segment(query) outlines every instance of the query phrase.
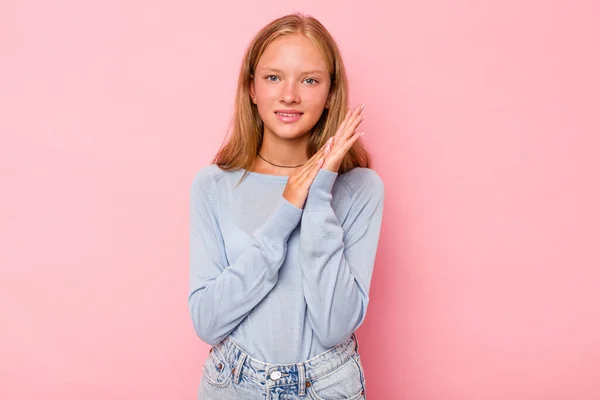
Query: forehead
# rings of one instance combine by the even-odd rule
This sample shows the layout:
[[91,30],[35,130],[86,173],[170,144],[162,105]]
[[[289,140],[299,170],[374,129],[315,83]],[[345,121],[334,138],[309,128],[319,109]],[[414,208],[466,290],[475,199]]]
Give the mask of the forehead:
[[309,39],[302,35],[295,34],[280,37],[276,39],[268,45],[258,62],[257,69],[266,68],[275,68],[285,70],[296,70],[319,69],[327,70],[326,63],[321,53],[318,49]]

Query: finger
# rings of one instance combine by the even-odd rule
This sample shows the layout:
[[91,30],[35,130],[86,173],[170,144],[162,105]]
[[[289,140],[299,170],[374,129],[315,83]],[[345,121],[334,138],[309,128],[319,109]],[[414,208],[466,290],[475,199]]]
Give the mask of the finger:
[[316,177],[318,173],[321,169],[324,163],[324,158],[321,158],[310,172],[306,179],[305,178],[305,183],[309,186],[310,186]]
[[349,119],[353,120],[357,118],[358,116],[362,115],[364,108],[364,104],[360,104],[360,105],[355,106],[355,108],[353,109]]
[[361,115],[364,109],[364,104],[359,104],[361,105],[357,105],[353,111],[353,116],[356,116]]
[[325,151],[328,147],[330,148],[332,147],[335,140],[335,137],[333,136],[331,137],[329,137],[327,141],[324,144],[319,150],[320,151]]
[[317,151],[311,158],[308,162],[312,162],[316,160],[321,156],[330,151],[333,146],[334,138],[335,137],[330,137]]
[[364,106],[363,104],[355,109],[351,117],[347,123],[346,123],[344,132],[341,136],[341,138],[346,138],[352,135],[352,134],[356,129],[361,122],[365,119],[365,115],[363,114]]
[[359,106],[355,106],[354,108],[349,108],[346,114],[335,135],[336,138],[342,137],[349,123],[353,118],[354,115],[361,110]]
[[327,149],[327,153],[331,148],[330,144],[328,147],[328,145],[331,139],[323,146],[298,170],[293,174],[294,178],[292,178],[300,184],[300,185],[304,186],[304,182],[307,178],[314,167],[319,162],[321,158],[325,158]]
[[329,154],[332,148],[333,138],[331,137],[325,144],[325,145],[321,147],[305,165],[305,168],[301,171],[299,176],[299,180],[303,180],[307,179],[311,172],[315,168],[315,164],[319,163],[321,158],[324,160]]
[[317,153],[316,153],[302,168],[295,173],[296,177],[299,182],[302,182],[305,178],[322,156]]
[[338,159],[343,158],[348,151],[365,132],[355,132],[352,136],[342,143],[338,143],[338,145],[330,152],[332,153],[327,156],[331,158]]
[[335,136],[340,140],[346,140],[356,128],[364,118],[363,113],[364,107],[364,103],[363,105],[357,106],[347,115],[347,117],[340,126]]
[[321,148],[318,149],[313,156],[296,172],[300,172],[311,168],[314,163],[317,162],[319,157],[329,149],[330,150],[332,146],[333,141],[333,137],[330,137]]
[[301,187],[308,189],[312,183],[316,175],[321,168],[324,163],[325,158],[322,156],[317,159],[315,163],[313,163],[310,169],[303,171],[302,175],[298,178],[298,182]]
[[341,146],[341,150],[345,153],[357,142],[360,137],[364,135],[364,132],[359,132],[357,131]]
[[340,125],[339,125],[335,135],[336,139],[341,136],[341,134],[344,130],[347,123],[350,118],[352,110],[349,110],[345,116],[344,119]]
[[351,110],[350,117],[353,118],[362,113],[364,109],[364,104],[361,104],[357,105]]
[[362,119],[357,119],[351,123],[337,140],[336,142],[336,146],[334,147],[338,148],[343,147],[343,146],[346,142],[346,141],[350,139],[362,121]]
[[348,135],[352,135],[353,131],[354,133],[358,127],[366,118],[366,116],[364,115],[359,115],[353,123],[351,128],[350,129],[350,134]]

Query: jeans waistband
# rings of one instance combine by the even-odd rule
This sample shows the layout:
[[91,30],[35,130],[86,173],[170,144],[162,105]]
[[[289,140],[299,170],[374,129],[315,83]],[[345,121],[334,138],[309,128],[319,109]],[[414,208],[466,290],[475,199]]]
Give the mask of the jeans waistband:
[[244,351],[228,337],[216,345],[212,347],[210,351],[215,351],[221,359],[228,363],[233,369],[233,375],[234,383],[238,383],[242,373],[261,384],[265,384],[267,387],[297,385],[302,395],[307,382],[331,371],[344,364],[358,349],[358,341],[354,332],[350,338],[338,345],[306,361],[290,364],[269,364],[253,358]]

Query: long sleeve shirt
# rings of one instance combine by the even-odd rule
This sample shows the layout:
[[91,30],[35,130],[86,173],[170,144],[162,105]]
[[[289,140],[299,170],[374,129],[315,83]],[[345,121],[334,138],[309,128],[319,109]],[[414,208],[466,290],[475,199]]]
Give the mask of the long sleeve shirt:
[[243,170],[224,171],[214,164],[203,168],[196,174],[191,185],[190,214],[190,286],[188,305],[197,335],[206,343],[215,345],[228,336],[253,358],[269,363],[282,364],[301,362],[325,351],[348,338],[364,321],[369,300],[369,290],[381,226],[385,186],[373,169],[356,168],[341,175],[321,168],[310,188],[304,209],[297,208],[282,196],[288,177],[262,174]]

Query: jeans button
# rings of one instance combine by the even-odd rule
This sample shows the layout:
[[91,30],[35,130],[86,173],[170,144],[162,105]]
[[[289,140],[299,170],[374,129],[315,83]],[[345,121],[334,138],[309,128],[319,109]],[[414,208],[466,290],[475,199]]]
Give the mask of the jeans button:
[[282,375],[280,371],[275,371],[270,374],[270,379],[272,380],[276,380],[280,378],[281,378]]

